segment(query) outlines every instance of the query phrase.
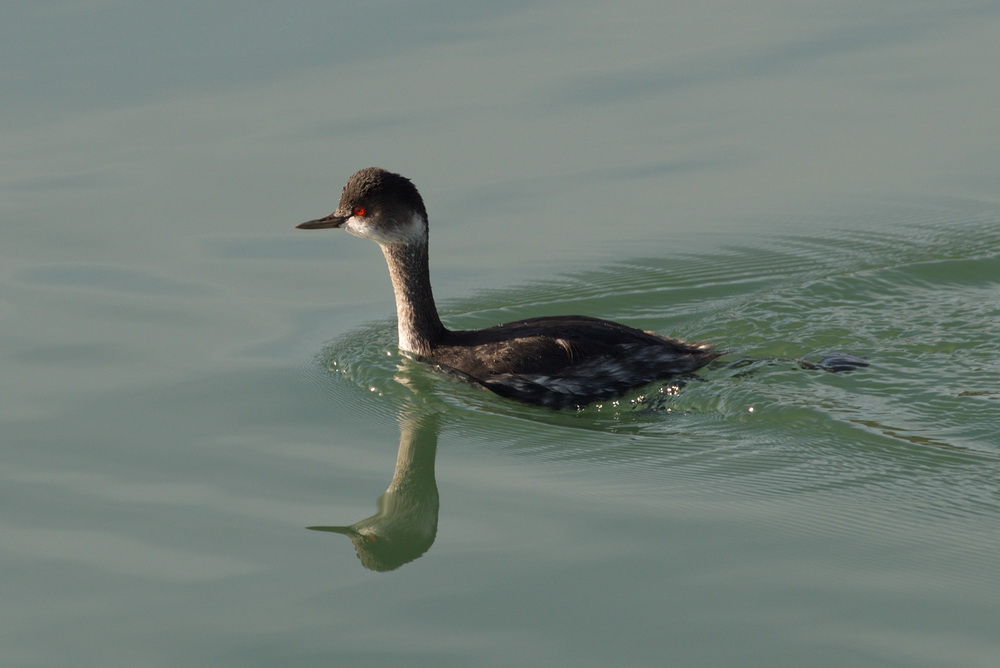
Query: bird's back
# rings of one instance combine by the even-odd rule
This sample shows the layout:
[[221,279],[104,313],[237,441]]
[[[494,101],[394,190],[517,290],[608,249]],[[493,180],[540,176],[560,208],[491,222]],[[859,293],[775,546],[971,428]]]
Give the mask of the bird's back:
[[522,320],[481,330],[448,332],[426,358],[449,371],[456,372],[500,395],[557,408],[580,406],[619,395],[631,389],[698,369],[720,355],[706,346],[686,343],[610,321],[583,316],[554,316]]

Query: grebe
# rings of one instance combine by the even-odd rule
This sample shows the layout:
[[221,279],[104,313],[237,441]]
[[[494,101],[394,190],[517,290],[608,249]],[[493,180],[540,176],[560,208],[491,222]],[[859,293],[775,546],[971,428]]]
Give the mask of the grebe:
[[479,330],[451,331],[442,324],[433,299],[428,266],[428,218],[423,200],[410,179],[375,167],[359,170],[346,183],[337,209],[331,215],[297,225],[299,229],[341,228],[379,244],[386,259],[395,295],[399,349],[506,397],[553,408],[580,407],[596,401],[612,398],[643,385],[697,370],[722,354],[701,343],[692,344],[605,320],[584,316],[555,316],[531,318]]

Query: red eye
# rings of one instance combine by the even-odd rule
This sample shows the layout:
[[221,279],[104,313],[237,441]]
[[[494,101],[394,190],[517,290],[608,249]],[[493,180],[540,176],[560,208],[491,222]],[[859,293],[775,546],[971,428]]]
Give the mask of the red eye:
[[363,217],[367,214],[367,209],[363,206],[354,206],[352,209],[352,215],[359,217]]

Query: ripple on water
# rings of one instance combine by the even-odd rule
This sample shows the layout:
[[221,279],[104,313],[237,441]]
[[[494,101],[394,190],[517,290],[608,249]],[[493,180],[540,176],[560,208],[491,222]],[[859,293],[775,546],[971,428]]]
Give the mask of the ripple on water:
[[[923,508],[929,518],[996,512],[1000,503],[994,486],[1000,449],[995,428],[1000,390],[1000,230],[995,217],[945,226],[930,214],[889,231],[844,232],[825,237],[772,238],[762,247],[731,248],[708,254],[631,260],[522,287],[485,292],[442,309],[445,321],[455,328],[485,327],[502,321],[551,313],[590,313],[680,337],[707,340],[733,351],[686,382],[654,386],[583,410],[558,412],[508,401],[401,357],[396,351],[392,321],[370,323],[329,344],[317,357],[327,389],[361,411],[393,415],[404,407],[418,405],[450,413],[463,440],[481,444],[483,456],[552,461],[569,472],[599,469],[611,486],[617,475],[629,487],[640,478],[658,484],[668,477],[675,489],[715,482],[727,494],[768,496],[853,490]],[[800,369],[795,358],[817,359],[830,351],[869,356],[872,367],[844,375]]]

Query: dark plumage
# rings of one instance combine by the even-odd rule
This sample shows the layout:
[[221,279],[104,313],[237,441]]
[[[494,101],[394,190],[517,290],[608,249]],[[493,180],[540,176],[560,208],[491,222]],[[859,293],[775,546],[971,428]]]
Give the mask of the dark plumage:
[[601,319],[584,316],[559,316],[532,318],[480,330],[450,331],[439,320],[429,280],[427,211],[417,190],[407,178],[376,168],[366,168],[353,175],[344,188],[337,210],[329,216],[299,225],[303,230],[342,227],[352,234],[377,241],[386,257],[396,298],[399,348],[503,396],[555,408],[574,407],[621,395],[628,390],[700,368],[721,354],[701,344],[690,344]]

